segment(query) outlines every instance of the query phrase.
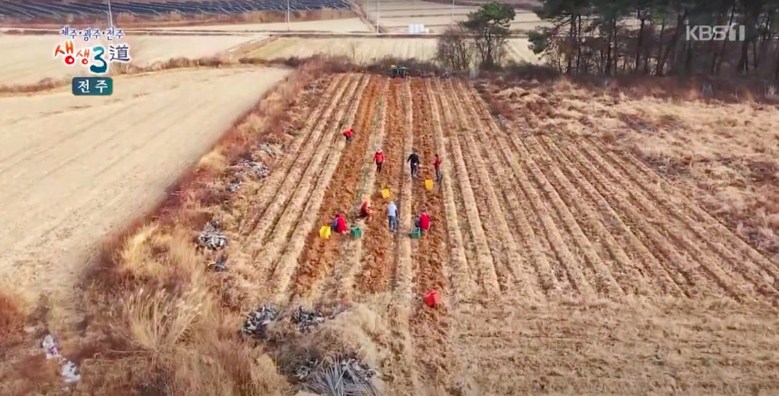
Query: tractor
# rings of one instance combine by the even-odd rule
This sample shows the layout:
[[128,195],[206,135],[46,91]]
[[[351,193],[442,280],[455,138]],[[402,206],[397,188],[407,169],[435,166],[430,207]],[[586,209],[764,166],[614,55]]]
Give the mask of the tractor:
[[397,77],[404,78],[408,76],[409,74],[409,69],[403,66],[391,65],[389,69],[389,73],[390,77],[394,78]]

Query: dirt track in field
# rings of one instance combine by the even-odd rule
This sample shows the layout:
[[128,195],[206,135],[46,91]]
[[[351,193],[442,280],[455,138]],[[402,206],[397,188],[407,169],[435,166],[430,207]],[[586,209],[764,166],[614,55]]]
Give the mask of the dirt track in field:
[[[697,391],[734,392],[775,389],[779,383],[779,337],[775,336],[778,268],[690,200],[682,199],[650,169],[630,155],[608,151],[599,141],[547,130],[523,135],[524,125],[494,118],[482,98],[466,81],[426,79],[388,80],[382,76],[335,75],[323,93],[323,99],[290,147],[291,156],[282,160],[254,197],[255,204],[236,233],[248,245],[247,258],[268,275],[268,288],[257,297],[318,303],[344,298],[381,306],[389,314],[391,344],[371,346],[387,351],[381,371],[394,394],[503,394],[549,392],[600,393]],[[372,196],[374,216],[361,223],[364,233],[361,239],[338,236],[322,241],[317,232],[340,209],[353,221],[362,194]],[[388,232],[385,213],[387,201],[378,192],[389,187],[401,211],[400,231],[394,235]],[[423,206],[432,215],[433,227],[420,241],[408,238],[415,216]],[[433,154],[442,154],[444,182],[428,192],[422,181],[433,176]],[[422,157],[421,179],[411,180],[405,160],[413,147]],[[434,310],[420,304],[422,293],[435,288],[445,297],[445,305]],[[382,173],[375,173],[371,153],[380,145],[387,157]],[[356,130],[355,140],[347,146],[340,131],[351,124]]]
[[[86,265],[92,261],[99,250],[103,239],[133,220],[137,214],[153,209],[166,194],[166,190],[191,163],[208,151],[234,119],[253,106],[266,90],[288,74],[285,70],[236,68],[221,70],[184,70],[115,78],[116,90],[111,97],[73,97],[68,89],[32,95],[3,97],[0,101],[0,141],[0,195],[4,207],[0,216],[4,225],[0,240],[6,248],[0,254],[0,282],[8,281],[35,298],[40,294],[49,294],[53,301],[72,302],[74,288]],[[257,82],[229,90],[219,90],[226,85],[238,86],[248,80]],[[201,92],[214,92],[206,98]]]

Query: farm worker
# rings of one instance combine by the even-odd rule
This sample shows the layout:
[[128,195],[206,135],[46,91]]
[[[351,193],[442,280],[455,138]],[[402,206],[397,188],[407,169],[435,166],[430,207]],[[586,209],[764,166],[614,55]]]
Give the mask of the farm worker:
[[435,159],[433,165],[435,170],[436,182],[440,184],[440,183],[442,179],[442,174],[440,168],[442,161],[439,155],[440,154],[435,154]]
[[345,218],[343,214],[339,212],[336,215],[332,222],[331,227],[332,228],[334,232],[343,234],[347,233],[347,227]]
[[397,207],[394,201],[391,201],[387,207],[387,215],[390,231],[394,233],[397,231],[398,223],[399,212]]
[[406,161],[410,163],[411,173],[411,174],[413,178],[417,178],[418,176],[419,163],[420,163],[419,155],[417,153],[415,149]]
[[385,159],[384,153],[383,152],[381,148],[378,148],[375,153],[374,156],[374,161],[376,165],[376,170],[377,172],[381,172],[383,163]]
[[351,128],[349,128],[343,131],[343,135],[345,136],[346,140],[347,143],[351,143],[354,132],[355,131]]
[[361,204],[359,211],[359,216],[362,218],[367,218],[370,216],[371,212],[371,205],[370,201],[368,197],[364,197]]
[[422,208],[418,217],[415,224],[417,228],[422,229],[420,230],[425,231],[429,230],[431,223],[430,215],[428,214],[424,208]]

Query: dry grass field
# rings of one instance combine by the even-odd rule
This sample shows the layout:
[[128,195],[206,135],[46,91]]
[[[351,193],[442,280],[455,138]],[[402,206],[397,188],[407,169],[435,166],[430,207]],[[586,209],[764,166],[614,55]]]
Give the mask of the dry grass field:
[[[73,98],[69,87],[47,93],[0,98],[0,141],[0,197],[5,208],[0,216],[4,226],[0,241],[7,246],[0,255],[0,281],[8,281],[31,295],[50,294],[54,302],[71,303],[75,285],[86,264],[95,257],[106,236],[124,226],[142,213],[154,208],[180,173],[214,144],[233,120],[252,107],[266,90],[286,75],[287,71],[267,68],[175,71],[135,76],[123,76],[116,79],[113,96],[101,98]],[[72,308],[58,306],[56,310]]]
[[[294,394],[293,372],[304,356],[295,346],[324,350],[347,346],[378,370],[385,394],[602,394],[606,393],[771,394],[779,391],[779,337],[776,333],[779,263],[769,257],[772,248],[742,233],[752,213],[734,213],[745,225],[729,224],[727,213],[713,213],[704,196],[686,189],[707,172],[683,177],[656,166],[651,153],[635,150],[652,146],[644,131],[608,132],[670,112],[682,123],[722,113],[735,120],[738,108],[755,123],[752,138],[735,138],[734,147],[776,159],[775,151],[760,152],[758,142],[774,139],[775,110],[758,106],[670,101],[666,111],[657,99],[639,99],[574,89],[570,85],[499,87],[456,80],[411,78],[400,81],[367,74],[334,74],[308,85],[283,112],[286,121],[267,124],[277,137],[253,142],[250,156],[269,164],[272,173],[264,179],[247,179],[238,191],[225,192],[234,168],[188,185],[162,216],[131,233],[118,246],[108,268],[87,291],[85,305],[92,319],[75,354],[110,348],[113,354],[81,359],[84,379],[76,391],[153,390],[170,394]],[[353,307],[307,336],[292,330],[276,334],[267,349],[242,341],[236,334],[247,312],[267,303],[283,306],[326,306],[347,302]],[[318,230],[339,210],[364,230],[362,238],[319,239]],[[217,220],[230,242],[223,252],[196,251],[193,239],[208,220]],[[383,212],[387,201],[378,192],[388,187],[401,212],[399,233],[389,234]],[[419,240],[409,239],[414,217],[423,206],[432,216],[433,227]],[[443,184],[427,191],[422,180],[432,177],[432,157],[437,152],[443,157]],[[372,197],[377,214],[364,221],[355,218],[355,209],[364,195]],[[404,160],[414,148],[422,157],[421,179],[411,179]],[[432,310],[418,299],[429,288],[441,291],[445,304]],[[662,153],[673,159],[675,140],[685,135],[670,131],[649,133],[672,147]],[[723,143],[704,133],[692,137],[700,154]],[[382,173],[376,173],[370,159],[377,145],[388,155]],[[212,274],[206,265],[220,255],[228,259],[227,271]],[[345,125],[356,128],[355,140],[347,146],[339,132]],[[762,180],[736,178],[733,182],[747,183],[757,190]],[[639,109],[647,111],[639,117],[628,117]],[[153,319],[165,313],[165,323]]]
[[[331,39],[325,38],[313,38],[281,37],[255,49],[250,50],[242,55],[246,57],[269,60],[295,57],[304,58],[315,55],[345,56],[355,63],[360,64],[369,64],[387,57],[428,61],[434,60],[437,40],[432,38],[390,38],[384,37],[346,38]],[[508,60],[538,63],[538,57],[528,49],[528,40],[516,38],[508,40]]]
[[[55,47],[62,42],[62,37],[55,35],[0,35],[0,51],[3,55],[0,65],[0,74],[3,78],[0,86],[7,86],[36,83],[46,78],[57,80],[88,73],[86,68],[79,66],[67,66],[62,59],[55,60],[53,56]],[[263,40],[266,36],[258,34],[247,36],[243,35],[229,36],[128,36],[122,41],[130,45],[131,65],[146,66],[182,57],[194,59],[223,54],[240,45]],[[103,45],[108,42],[102,39]],[[90,45],[96,42],[90,41]]]
[[509,104],[511,108],[508,113],[523,121],[525,132],[533,128],[598,140],[613,150],[629,153],[662,177],[649,179],[668,183],[694,200],[742,238],[766,253],[779,264],[779,142],[779,112],[774,105],[752,103],[747,97],[743,103],[724,104],[719,102],[708,103],[697,99],[696,91],[688,93],[690,100],[678,100],[651,96],[634,98],[627,89],[625,93],[605,91],[593,95],[592,90],[562,83],[556,84],[523,84],[519,87],[491,88],[494,98]]

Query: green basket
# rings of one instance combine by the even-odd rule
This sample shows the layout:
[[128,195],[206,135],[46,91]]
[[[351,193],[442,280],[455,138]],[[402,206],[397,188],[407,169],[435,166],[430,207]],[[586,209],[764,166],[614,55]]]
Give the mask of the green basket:
[[362,229],[359,227],[352,227],[350,231],[350,234],[353,239],[357,239],[361,237],[362,235]]
[[420,228],[415,228],[412,232],[411,230],[410,237],[413,239],[417,239],[421,238],[422,232]]

